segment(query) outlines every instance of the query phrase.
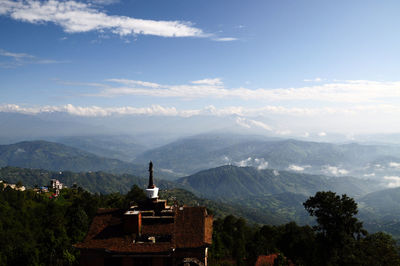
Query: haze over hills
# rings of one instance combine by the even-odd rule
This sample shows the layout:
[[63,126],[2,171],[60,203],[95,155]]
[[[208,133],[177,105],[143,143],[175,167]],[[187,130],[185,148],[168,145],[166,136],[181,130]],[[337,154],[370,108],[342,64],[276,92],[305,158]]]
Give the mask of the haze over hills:
[[[95,155],[82,150],[57,143],[44,141],[27,141],[14,144],[6,145],[0,145],[0,166],[15,166],[29,168],[42,169],[56,171],[72,171],[76,172],[99,171],[106,171],[112,173],[129,173],[144,177],[147,177],[147,164],[138,165]],[[158,175],[167,178],[171,175],[164,173],[157,170]]]
[[259,170],[254,167],[223,166],[202,171],[190,176],[182,178],[176,181],[183,186],[189,189],[201,197],[223,202],[227,204],[235,204],[242,207],[258,209],[273,214],[276,219],[286,222],[293,220],[302,223],[309,223],[310,219],[302,204],[308,197],[313,195],[318,191],[334,191],[339,194],[346,194],[356,198],[367,194],[372,191],[379,189],[374,182],[351,177],[331,177],[320,175],[315,175],[282,171],[271,169]]
[[181,178],[176,182],[188,187],[200,195],[213,199],[222,199],[228,201],[236,201],[244,198],[287,193],[299,194],[306,196],[312,195],[318,191],[325,191],[329,190],[343,194],[347,194],[353,197],[358,197],[379,189],[375,186],[375,182],[363,180],[351,177],[332,177],[282,171],[271,169],[259,170],[253,167],[240,167],[229,165],[231,166],[223,166],[202,171],[190,176]]
[[97,135],[92,136],[80,136],[62,137],[54,138],[54,141],[60,143],[86,151],[102,157],[117,159],[122,161],[129,162],[133,161],[137,155],[142,153],[148,149],[145,145],[138,144],[134,138],[130,136],[117,136]]
[[259,170],[253,167],[223,166],[199,172],[190,176],[179,179],[177,182],[202,197],[222,202],[226,204],[234,204],[246,208],[255,209],[259,211],[269,213],[277,220],[285,222],[294,221],[303,224],[310,224],[312,221],[302,205],[308,197],[313,195],[318,191],[333,191],[339,194],[345,194],[354,198],[359,205],[359,216],[364,222],[367,229],[373,232],[382,230],[390,233],[400,238],[400,222],[398,218],[400,214],[399,201],[400,203],[400,188],[384,189],[371,180],[363,180],[351,177],[333,177],[318,175],[302,174],[285,171],[279,171],[271,169]]
[[288,139],[274,139],[256,136],[224,135],[210,134],[184,138],[163,146],[145,152],[136,158],[136,162],[142,163],[151,159],[161,167],[179,174],[192,174],[198,171],[227,164],[242,166],[253,166],[259,169],[271,168],[275,169],[317,174],[340,176],[349,175],[364,178],[375,178],[382,181],[385,176],[400,176],[400,150],[398,146],[382,145],[363,145],[355,143],[339,144],[303,141]]

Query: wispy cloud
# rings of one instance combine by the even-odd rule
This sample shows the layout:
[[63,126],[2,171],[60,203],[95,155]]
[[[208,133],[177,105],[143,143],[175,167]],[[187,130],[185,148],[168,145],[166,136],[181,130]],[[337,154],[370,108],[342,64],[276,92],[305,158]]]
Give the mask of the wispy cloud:
[[20,60],[26,58],[34,58],[34,56],[24,53],[15,53],[11,52],[1,49],[0,50],[0,56],[9,57],[10,57],[16,60]]
[[186,116],[191,115],[191,111],[179,111],[173,107],[163,107],[159,105],[153,105],[149,107],[144,107],[142,108],[126,106],[124,107],[107,107],[91,106],[87,107],[75,106],[71,104],[60,106],[48,106],[30,107],[26,107],[14,104],[6,104],[4,105],[0,105],[0,112],[7,112],[27,114],[52,113],[57,112],[62,112],[78,116],[97,117],[101,117],[113,115],[150,115],[173,116]]
[[384,176],[384,179],[388,181],[389,181],[388,186],[389,188],[400,187],[400,177],[398,176]]
[[[359,80],[350,80],[346,81],[325,83],[320,85],[300,87],[295,88],[251,89],[242,87],[236,88],[226,88],[223,83],[219,78],[211,78],[191,82],[190,84],[168,85],[158,84],[145,81],[139,81],[123,79],[111,79],[109,80],[125,86],[111,86],[97,94],[97,96],[114,97],[122,95],[137,95],[157,97],[200,98],[236,98],[246,100],[270,101],[316,101],[328,103],[345,103],[349,104],[362,103],[385,103],[387,99],[400,101],[400,81],[390,82],[386,82]],[[140,85],[141,87],[135,86]]]
[[310,168],[312,166],[308,165],[301,166],[299,165],[292,164],[288,166],[288,170],[299,172],[301,172],[305,170],[306,168]]
[[18,53],[7,51],[3,49],[0,49],[0,67],[5,68],[13,68],[29,64],[49,64],[60,63],[64,63],[64,61],[60,61],[49,59],[42,59],[32,55],[25,53]]
[[312,79],[305,79],[302,81],[307,82],[321,82],[327,80],[319,77],[316,78]]
[[263,158],[255,158],[249,157],[246,159],[244,159],[238,162],[235,162],[234,165],[236,165],[240,167],[255,167],[259,170],[263,170],[268,168],[268,162]]
[[255,120],[242,117],[237,117],[236,119],[236,123],[241,126],[247,128],[251,128],[256,127],[261,128],[267,131],[272,131],[272,127],[260,121],[257,121]]
[[[2,0],[0,3],[0,15],[8,16],[13,19],[30,23],[53,23],[62,27],[65,32],[72,33],[76,33],[94,31],[101,31],[108,30],[115,34],[122,36],[133,35],[152,35],[166,37],[210,37],[211,35],[205,33],[200,29],[193,26],[193,23],[185,21],[164,21],[148,20],[116,15],[109,15],[103,11],[88,3],[73,1],[62,1],[52,0],[46,1],[24,0],[20,1]],[[99,0],[96,3],[105,4],[110,3],[115,1]]]
[[223,42],[229,42],[238,40],[237,38],[231,37],[222,37],[218,38],[213,38],[214,41]]
[[350,172],[348,170],[342,169],[338,167],[334,166],[327,165],[325,166],[324,166],[322,170],[327,174],[336,175],[334,176],[342,175],[346,175]]
[[145,87],[155,88],[159,88],[163,86],[161,85],[156,83],[150,82],[141,81],[137,80],[119,79],[107,79],[107,81],[112,82],[118,83],[126,85],[133,85],[133,86],[137,85]]
[[223,83],[220,78],[216,78],[212,79],[205,79],[193,81],[190,83],[197,84],[210,85],[212,86],[223,85]]
[[119,0],[89,0],[88,2],[101,5],[108,5],[118,3],[121,1]]
[[389,167],[395,168],[400,170],[400,163],[396,162],[390,162],[389,165]]

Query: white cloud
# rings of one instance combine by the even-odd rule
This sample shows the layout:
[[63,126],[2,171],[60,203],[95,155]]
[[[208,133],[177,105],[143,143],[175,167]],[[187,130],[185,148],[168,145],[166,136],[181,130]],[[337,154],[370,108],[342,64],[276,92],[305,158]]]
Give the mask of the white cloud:
[[173,116],[191,116],[193,111],[192,110],[178,111],[173,107],[163,107],[159,105],[153,105],[149,107],[138,108],[126,106],[127,107],[100,107],[96,106],[84,107],[76,106],[69,104],[62,106],[54,106],[32,107],[22,107],[18,105],[12,104],[8,104],[4,105],[0,105],[0,112],[7,112],[29,114],[49,113],[56,112],[64,112],[69,114],[78,116],[99,117],[105,116],[116,115],[150,115]]
[[266,159],[263,158],[256,158],[254,159],[255,165],[256,165],[258,170],[263,170],[268,168],[268,162],[264,160]]
[[392,188],[396,187],[400,187],[400,177],[398,176],[384,176],[384,179],[388,181],[389,181],[388,186],[388,187]]
[[3,49],[0,49],[0,56],[10,57],[16,60],[19,60],[23,58],[34,58],[34,56],[24,53],[17,53],[9,52]]
[[272,128],[268,125],[260,121],[256,121],[256,120],[249,119],[242,117],[237,117],[236,119],[236,123],[241,126],[247,128],[251,128],[256,127],[261,128],[267,131],[272,131]]
[[95,4],[104,5],[108,5],[118,3],[121,1],[117,0],[90,0],[88,1]]
[[251,159],[251,157],[247,157],[249,158],[240,161],[235,164],[240,167],[244,167],[251,166],[252,157]]
[[213,39],[214,41],[223,42],[235,41],[239,39],[232,37],[221,37],[219,38],[215,38]]
[[389,167],[400,169],[400,163],[396,162],[390,162],[389,165]]
[[369,174],[365,174],[362,176],[367,177],[374,177],[375,175],[375,173],[371,173]]
[[308,165],[303,166],[292,164],[290,165],[289,165],[288,169],[294,171],[302,172],[303,171],[307,168],[309,168],[312,166]]
[[268,162],[263,158],[256,158],[248,157],[248,158],[235,163],[234,164],[240,167],[247,167],[252,166],[250,167],[255,167],[259,170],[263,170],[268,168]]
[[[236,88],[224,88],[222,81],[218,78],[213,79],[205,79],[192,82],[188,84],[168,85],[159,85],[157,90],[151,90],[133,87],[111,87],[100,92],[97,96],[105,96],[138,95],[156,97],[168,97],[189,98],[193,99],[200,98],[236,98],[246,100],[253,100],[266,102],[287,101],[308,101],[351,104],[351,107],[343,108],[341,112],[348,112],[350,115],[356,111],[373,111],[378,106],[388,111],[399,111],[400,107],[396,105],[387,105],[385,99],[389,98],[393,101],[395,100],[400,101],[400,81],[394,82],[387,82],[365,81],[361,80],[325,83],[320,85],[292,88],[284,88],[266,89],[264,88],[252,89],[242,87]],[[311,113],[318,114],[321,108],[316,109],[308,108],[297,108],[298,113]],[[338,112],[340,108],[330,107],[323,108],[323,113],[333,113]],[[132,85],[127,82],[129,80],[124,80],[126,85]],[[297,110],[293,107],[291,111]]]
[[223,83],[220,78],[216,78],[212,79],[205,79],[193,81],[190,83],[197,84],[210,85],[212,86],[223,85]]
[[273,174],[276,176],[279,176],[280,173],[276,170],[273,170]]
[[302,81],[309,82],[320,82],[326,80],[318,77],[317,78],[311,79],[305,79]]
[[160,171],[165,172],[170,174],[174,174],[174,171],[171,169],[167,169],[161,168]]
[[[53,23],[62,27],[66,33],[73,33],[108,30],[115,34],[122,36],[143,34],[144,35],[152,35],[166,37],[209,37],[201,29],[194,27],[191,22],[175,21],[160,21],[140,19],[125,16],[109,15],[90,4],[74,1],[59,1],[55,0],[43,1],[28,0],[18,1],[2,0],[0,3],[0,15],[6,15],[13,19],[30,23]],[[111,1],[102,0],[96,2],[104,4]]]
[[323,171],[328,174],[331,174],[336,176],[341,175],[346,175],[350,172],[344,169],[340,169],[339,167],[327,165],[323,167]]
[[327,135],[326,132],[321,132],[317,134],[319,135],[317,136],[324,137]]
[[161,85],[156,83],[141,81],[136,80],[120,79],[109,79],[105,80],[108,81],[122,84],[127,85],[137,85],[145,87],[154,88],[159,88],[163,86]]

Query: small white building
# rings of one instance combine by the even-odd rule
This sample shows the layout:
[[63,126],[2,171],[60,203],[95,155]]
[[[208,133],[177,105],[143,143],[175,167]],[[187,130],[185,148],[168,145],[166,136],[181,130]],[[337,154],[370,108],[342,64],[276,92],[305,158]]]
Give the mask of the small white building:
[[59,180],[55,179],[51,179],[51,183],[50,184],[51,188],[58,190],[59,190],[63,189],[64,185]]

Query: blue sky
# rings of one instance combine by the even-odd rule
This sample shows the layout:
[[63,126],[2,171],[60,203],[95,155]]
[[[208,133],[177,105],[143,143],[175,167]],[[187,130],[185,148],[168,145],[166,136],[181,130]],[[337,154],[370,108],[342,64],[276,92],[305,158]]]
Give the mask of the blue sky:
[[[64,111],[74,115],[100,116],[117,114],[136,115],[192,116],[202,114],[221,116],[236,114],[242,118],[238,123],[250,127],[254,126],[277,132],[295,132],[306,135],[310,132],[372,133],[377,132],[398,132],[400,128],[400,36],[398,32],[400,25],[400,1],[343,0],[329,1],[320,0],[204,1],[191,0],[159,1],[146,0],[126,1],[100,0],[94,1],[22,1],[0,0],[0,111],[30,113]],[[280,121],[279,125],[268,125],[270,119]]]

